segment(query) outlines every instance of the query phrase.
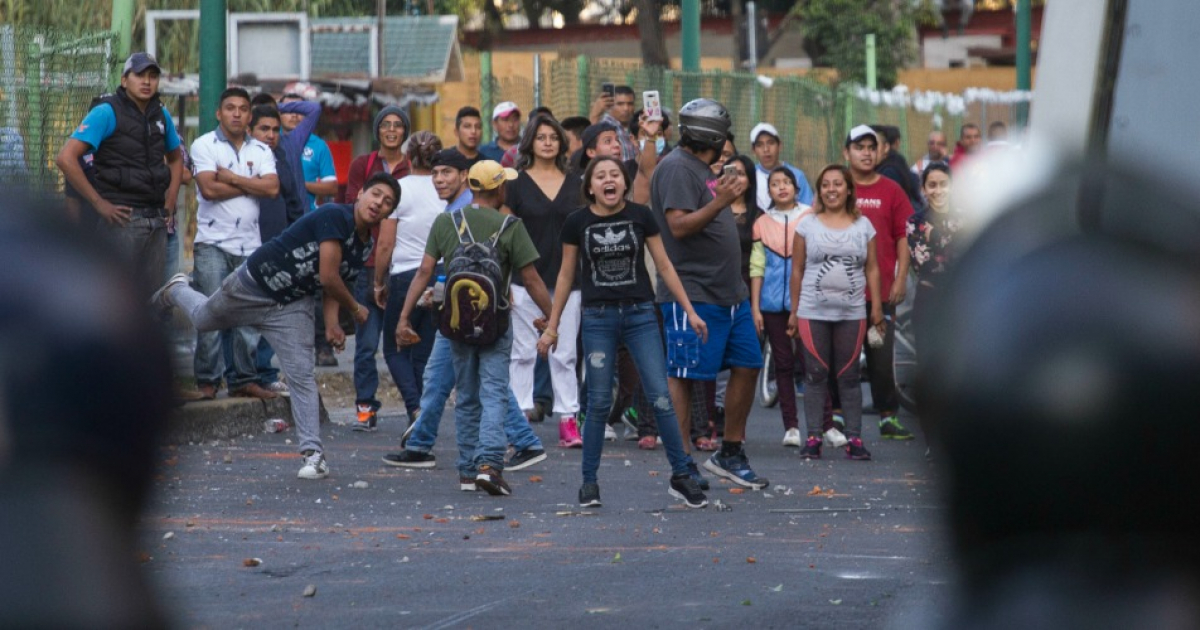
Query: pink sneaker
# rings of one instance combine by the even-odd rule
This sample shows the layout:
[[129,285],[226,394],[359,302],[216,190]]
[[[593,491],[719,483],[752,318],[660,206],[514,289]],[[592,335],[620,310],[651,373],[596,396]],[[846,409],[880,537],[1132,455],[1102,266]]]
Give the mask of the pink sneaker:
[[560,439],[559,443],[560,447],[567,448],[582,448],[583,442],[580,436],[578,425],[575,416],[567,416],[560,419],[559,428]]

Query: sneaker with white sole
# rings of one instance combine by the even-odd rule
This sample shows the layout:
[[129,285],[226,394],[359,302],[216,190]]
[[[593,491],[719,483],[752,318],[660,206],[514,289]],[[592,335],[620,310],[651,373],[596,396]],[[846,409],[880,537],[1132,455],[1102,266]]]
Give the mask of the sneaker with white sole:
[[386,454],[382,459],[383,463],[391,466],[418,469],[430,469],[436,467],[436,456],[430,453],[424,453],[406,449],[399,453],[394,453]]
[[263,386],[266,390],[283,397],[291,397],[290,389],[284,381],[280,380]]
[[823,443],[831,448],[841,448],[847,444],[847,438],[837,427],[832,427],[823,434]]
[[671,476],[668,492],[671,496],[683,501],[688,508],[703,508],[709,504],[697,481],[689,474]]
[[169,295],[170,289],[176,286],[186,286],[190,284],[191,278],[187,274],[177,273],[171,277],[168,281],[151,296],[150,302],[152,307],[160,311],[160,313],[165,313],[175,306]]
[[800,432],[798,428],[791,428],[786,430],[785,435],[782,441],[782,445],[786,447],[800,447],[802,443]]
[[604,441],[613,442],[617,441],[618,437],[616,432],[612,425],[605,425]]
[[758,476],[751,468],[744,450],[739,450],[736,454],[725,456],[719,452],[714,454],[704,465],[706,469],[714,474],[727,479],[739,485],[756,490],[760,490],[769,486],[769,481],[765,478]]
[[321,451],[308,450],[303,452],[303,460],[304,464],[297,474],[299,479],[317,480],[327,478],[329,471],[328,465]]
[[580,507],[601,507],[602,505],[598,484],[593,482],[584,482],[578,493],[578,499]]
[[373,405],[366,403],[358,403],[356,407],[357,412],[356,421],[352,427],[352,431],[372,432],[376,431],[377,425],[377,412]]
[[530,467],[547,459],[547,456],[544,449],[538,448],[527,448],[516,452],[511,456],[506,465],[506,470],[513,471],[521,470]]
[[460,486],[460,491],[469,492],[473,492],[480,491],[473,476],[460,476],[459,482]]
[[477,486],[493,496],[506,496],[511,495],[511,489],[502,476],[502,472],[489,465],[482,465],[475,479]]

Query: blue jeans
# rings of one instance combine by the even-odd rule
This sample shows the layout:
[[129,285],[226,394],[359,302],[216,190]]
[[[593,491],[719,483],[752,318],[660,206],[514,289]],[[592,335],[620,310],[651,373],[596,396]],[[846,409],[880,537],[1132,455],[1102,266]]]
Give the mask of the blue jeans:
[[[424,392],[420,402],[421,413],[406,445],[406,449],[424,453],[430,452],[436,441],[441,420],[446,402],[455,384],[454,369],[450,341],[437,332],[425,373]],[[504,423],[504,430],[508,441],[518,451],[529,448],[542,449],[542,444],[529,425],[510,387]],[[459,452],[457,467],[462,476],[472,476],[477,471],[474,460],[477,439],[464,441],[464,436],[470,432],[460,424],[456,424]]]
[[[227,388],[232,390],[259,380],[255,356],[260,335],[254,328],[244,326],[226,330],[198,333],[194,364],[194,371],[197,384],[218,385],[224,375]],[[245,261],[245,257],[233,255],[207,243],[198,243],[194,249],[194,283],[197,290],[207,296],[213,295],[221,286],[223,281]],[[223,344],[228,344],[228,351],[223,350]]]
[[510,372],[511,351],[513,334],[511,327],[491,346],[477,346],[454,341],[450,342],[454,368],[457,394],[456,403],[456,424],[460,446],[476,443],[474,462],[477,469],[486,465],[498,471],[503,469],[505,452],[508,444],[504,430],[505,414],[505,399],[511,395]]
[[583,441],[582,471],[584,483],[595,483],[604,441],[605,426],[612,404],[612,385],[617,364],[618,345],[624,342],[637,368],[645,395],[653,407],[660,436],[674,475],[687,474],[692,460],[684,450],[678,422],[667,385],[667,368],[655,305],[649,302],[630,304],[611,304],[582,307],[581,329],[588,394]]
[[411,418],[418,409],[425,409],[421,404],[424,376],[433,346],[436,332],[436,310],[415,307],[410,316],[410,324],[421,340],[418,344],[400,348],[395,341],[395,333],[406,297],[417,269],[389,276],[389,301],[382,318],[384,358],[394,381],[401,394],[407,411]]
[[368,309],[368,317],[365,323],[356,325],[354,367],[354,382],[356,393],[356,404],[369,404],[373,410],[378,410],[381,404],[376,398],[379,381],[375,358],[383,325],[384,312],[376,305],[374,298],[372,269],[364,268],[359,274],[354,286],[354,298]]

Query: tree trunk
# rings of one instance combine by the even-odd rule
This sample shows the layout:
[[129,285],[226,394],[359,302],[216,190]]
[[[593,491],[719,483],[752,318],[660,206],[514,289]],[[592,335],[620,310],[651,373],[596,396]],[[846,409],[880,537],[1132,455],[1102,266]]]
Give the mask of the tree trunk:
[[670,58],[667,52],[663,33],[660,21],[660,12],[657,0],[634,0],[638,11],[637,18],[644,66],[651,67],[670,68]]

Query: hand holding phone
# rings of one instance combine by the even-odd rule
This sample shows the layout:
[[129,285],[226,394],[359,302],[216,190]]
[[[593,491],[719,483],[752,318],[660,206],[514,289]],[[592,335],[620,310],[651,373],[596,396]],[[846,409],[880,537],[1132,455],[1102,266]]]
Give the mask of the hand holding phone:
[[661,121],[663,118],[660,97],[658,91],[645,91],[643,94],[643,109],[646,119],[650,121]]
[[615,84],[607,82],[604,82],[601,87],[603,94],[610,97],[615,97]]

